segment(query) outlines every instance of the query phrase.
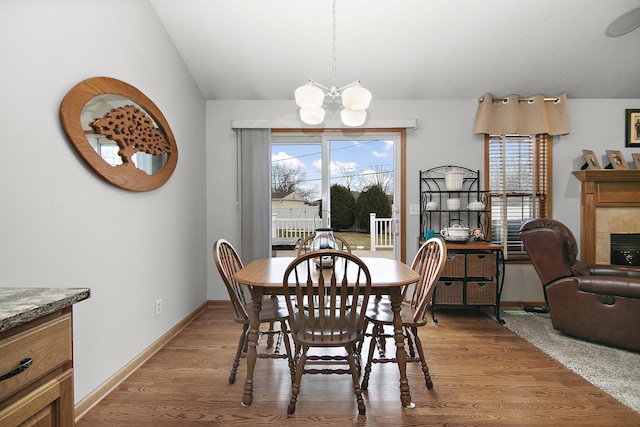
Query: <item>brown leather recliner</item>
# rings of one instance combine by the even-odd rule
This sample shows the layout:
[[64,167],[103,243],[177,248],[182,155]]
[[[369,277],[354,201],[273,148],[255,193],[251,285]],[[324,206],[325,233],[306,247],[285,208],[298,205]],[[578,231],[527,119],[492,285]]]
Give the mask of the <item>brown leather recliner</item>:
[[551,314],[551,318],[554,329],[579,338],[636,351],[640,351],[640,268],[636,267],[612,265],[587,265],[576,259],[578,250],[575,238],[569,229],[560,222],[550,219],[532,219],[521,226],[519,233],[543,286],[545,298]]

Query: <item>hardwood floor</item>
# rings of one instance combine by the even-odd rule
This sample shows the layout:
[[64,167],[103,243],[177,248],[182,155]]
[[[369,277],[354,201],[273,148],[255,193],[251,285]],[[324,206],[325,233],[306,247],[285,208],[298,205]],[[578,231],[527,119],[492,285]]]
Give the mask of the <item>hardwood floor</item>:
[[588,425],[607,426],[640,426],[640,415],[595,387],[479,311],[473,310],[443,310],[438,313],[439,325],[430,324],[420,330],[434,385],[433,390],[427,390],[419,366],[413,362],[408,365],[408,375],[415,409],[406,409],[400,405],[397,367],[393,364],[374,365],[368,391],[364,392],[367,414],[359,416],[349,377],[342,375],[304,375],[295,414],[288,417],[286,411],[290,393],[290,378],[286,360],[258,359],[256,366],[253,404],[249,407],[240,406],[247,363],[242,359],[236,383],[229,386],[228,378],[240,328],[231,321],[231,306],[208,308],[168,344],[78,422],[77,427],[126,426],[156,426],[223,425],[227,426],[298,425],[424,426],[435,425],[528,426]]

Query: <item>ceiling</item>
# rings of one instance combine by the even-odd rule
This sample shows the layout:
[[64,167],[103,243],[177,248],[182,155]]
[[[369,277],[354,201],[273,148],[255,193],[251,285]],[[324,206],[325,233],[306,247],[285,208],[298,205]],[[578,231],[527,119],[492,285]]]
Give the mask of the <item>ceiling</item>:
[[[487,92],[500,96],[511,94],[529,95],[539,93],[550,96],[563,92],[570,98],[618,98],[625,99],[640,98],[640,28],[617,38],[605,37],[605,29],[616,17],[640,5],[639,0],[336,0],[336,85],[342,86],[359,79],[373,94],[374,99],[474,99]],[[311,78],[326,86],[332,85],[332,0],[150,0],[206,100],[293,100],[293,91]]]

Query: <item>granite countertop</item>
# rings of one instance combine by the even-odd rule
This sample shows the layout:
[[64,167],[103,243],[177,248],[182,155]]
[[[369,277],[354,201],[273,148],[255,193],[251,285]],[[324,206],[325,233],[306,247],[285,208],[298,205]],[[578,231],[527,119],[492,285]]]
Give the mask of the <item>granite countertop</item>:
[[65,308],[90,297],[90,289],[86,288],[8,288],[0,287],[0,332],[7,330],[19,325]]

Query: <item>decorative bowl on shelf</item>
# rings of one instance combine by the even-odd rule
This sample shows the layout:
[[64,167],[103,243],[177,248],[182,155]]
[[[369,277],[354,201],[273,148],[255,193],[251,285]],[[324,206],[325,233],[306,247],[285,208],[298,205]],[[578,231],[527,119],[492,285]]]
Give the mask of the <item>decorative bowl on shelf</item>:
[[446,227],[441,230],[441,234],[446,242],[454,242],[461,243],[468,242],[471,235],[470,229],[467,227],[460,224],[455,224],[451,226]]
[[474,202],[469,203],[467,208],[469,209],[467,210],[477,211],[482,210],[486,207],[485,206],[482,202],[476,201],[472,201]]
[[458,198],[450,198],[446,200],[447,211],[448,210],[459,210],[460,208],[460,199]]
[[438,210],[438,203],[434,201],[431,201],[426,204],[426,210],[430,211],[434,210]]
[[458,170],[454,168],[449,168],[451,169],[447,169],[445,176],[445,186],[448,191],[457,191],[461,190],[463,183],[464,172],[462,170]]

